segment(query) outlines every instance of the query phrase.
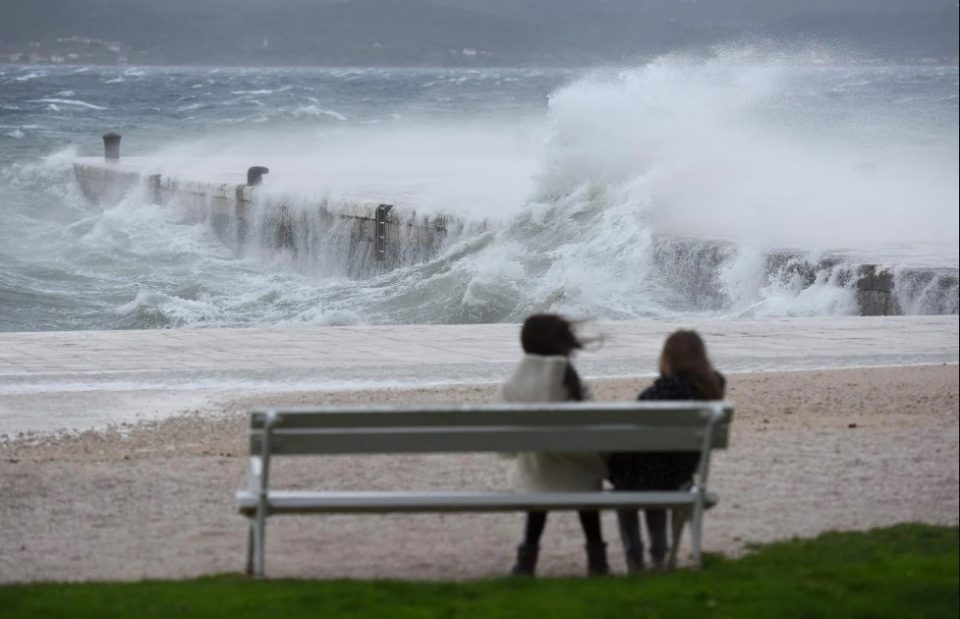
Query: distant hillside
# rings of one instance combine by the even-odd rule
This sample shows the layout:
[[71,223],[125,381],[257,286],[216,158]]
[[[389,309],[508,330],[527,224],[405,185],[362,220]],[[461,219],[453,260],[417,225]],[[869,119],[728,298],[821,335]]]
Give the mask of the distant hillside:
[[623,61],[680,48],[700,48],[731,39],[759,36],[791,41],[827,41],[882,58],[911,59],[954,59],[958,53],[957,3],[938,0],[813,0],[798,3],[781,0],[439,0],[354,0],[342,2],[318,0],[0,0],[0,53],[20,61],[43,61],[56,55],[67,61],[116,61],[176,64],[318,65],[452,65],[585,64]]

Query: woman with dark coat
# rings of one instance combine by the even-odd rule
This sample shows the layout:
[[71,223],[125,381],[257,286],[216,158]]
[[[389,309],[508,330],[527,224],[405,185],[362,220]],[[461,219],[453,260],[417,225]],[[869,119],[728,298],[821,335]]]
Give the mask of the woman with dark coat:
[[[725,380],[710,364],[703,341],[696,332],[679,330],[666,339],[659,361],[660,377],[638,396],[638,400],[715,400],[724,398]],[[661,452],[657,453],[613,453],[608,458],[609,479],[616,490],[676,490],[690,484],[699,463],[700,452]],[[644,569],[643,546],[640,536],[638,510],[619,510],[618,520],[628,571],[632,573]],[[650,541],[650,557],[655,568],[662,568],[668,551],[665,509],[645,509],[644,514]]]

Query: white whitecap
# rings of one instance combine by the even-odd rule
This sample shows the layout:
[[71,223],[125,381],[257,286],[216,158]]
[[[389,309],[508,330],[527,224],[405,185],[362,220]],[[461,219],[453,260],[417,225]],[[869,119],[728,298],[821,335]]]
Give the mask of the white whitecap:
[[24,82],[45,77],[47,73],[39,72],[31,72],[17,77],[13,79],[18,82]]
[[292,115],[296,117],[311,116],[319,117],[322,116],[327,116],[342,121],[348,120],[348,117],[334,110],[324,109],[312,104],[310,105],[301,106],[292,110]]
[[103,106],[100,106],[79,100],[60,98],[46,98],[31,100],[28,102],[37,103],[46,103],[54,105],[60,104],[61,105],[66,105],[96,110],[106,110],[107,108]]

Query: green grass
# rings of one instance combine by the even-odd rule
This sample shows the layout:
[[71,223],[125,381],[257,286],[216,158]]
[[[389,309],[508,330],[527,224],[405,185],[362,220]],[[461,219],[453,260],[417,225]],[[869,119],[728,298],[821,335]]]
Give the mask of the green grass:
[[406,619],[433,617],[600,618],[811,618],[815,617],[888,618],[960,616],[958,577],[958,528],[903,525],[864,533],[829,533],[812,540],[793,540],[763,547],[738,561],[707,555],[704,570],[617,578],[554,580],[508,579],[462,583],[420,583],[385,581],[327,581],[253,580],[231,575],[184,581],[154,581],[137,583],[33,584],[0,587],[0,618],[78,617],[83,618],[125,617],[148,618],[344,617]]

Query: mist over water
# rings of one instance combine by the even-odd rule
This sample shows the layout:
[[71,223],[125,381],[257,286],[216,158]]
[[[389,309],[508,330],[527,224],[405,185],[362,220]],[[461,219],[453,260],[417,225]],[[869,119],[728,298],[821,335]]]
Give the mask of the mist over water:
[[[855,66],[817,53],[778,54],[741,48],[720,51],[710,58],[663,57],[639,67],[581,73],[551,70],[341,70],[0,67],[0,330],[116,329],[192,326],[493,322],[518,320],[533,310],[554,310],[589,319],[694,316],[760,316],[854,314],[854,282],[844,275],[843,264],[958,267],[958,73],[956,67]],[[229,247],[183,206],[147,204],[137,192],[103,209],[84,200],[72,179],[72,157],[100,154],[99,136],[110,129],[124,134],[123,156],[160,156],[167,174],[211,179],[255,165],[270,166],[263,195],[307,212],[321,200],[372,199],[423,213],[448,212],[487,224],[452,234],[438,256],[428,261],[358,278],[333,248],[337,231],[303,230],[315,251],[290,252],[253,240],[242,248]],[[956,283],[931,306],[922,290],[903,277],[901,306],[909,313],[956,312]],[[786,249],[811,264],[830,258],[810,282],[789,261],[771,269],[768,255]]]
[[[641,207],[651,226],[659,232],[727,239],[765,249],[794,247],[817,251],[880,252],[921,242],[940,260],[956,252],[957,237],[950,224],[957,222],[957,193],[955,120],[944,125],[916,96],[896,96],[891,71],[859,71],[855,79],[848,68],[816,65],[817,57],[760,57],[735,49],[706,62],[667,58],[614,76],[583,79],[553,95],[551,110],[554,129],[547,155],[552,175],[544,189],[560,194],[586,184],[622,191],[616,199]],[[875,84],[879,92],[865,91]]]

